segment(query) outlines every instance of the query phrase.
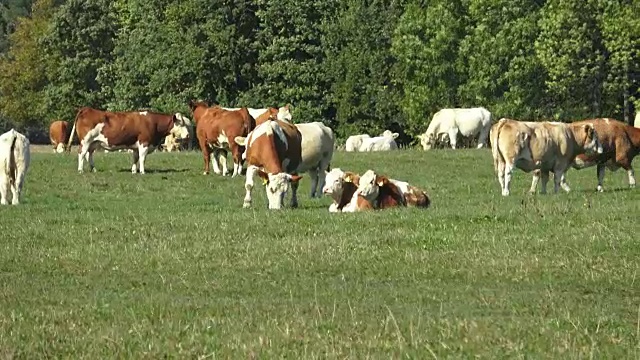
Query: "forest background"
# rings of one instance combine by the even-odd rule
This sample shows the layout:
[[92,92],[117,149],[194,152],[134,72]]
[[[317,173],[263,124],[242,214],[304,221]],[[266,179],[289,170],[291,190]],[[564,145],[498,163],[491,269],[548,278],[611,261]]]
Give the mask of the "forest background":
[[425,130],[433,114],[441,108],[484,106],[493,113],[494,121],[502,116],[525,120],[553,120],[568,121],[603,115],[632,123],[636,108],[640,108],[640,0],[625,0],[205,0],[2,0],[0,7],[0,131],[12,127],[29,133],[31,138],[44,137],[52,119],[73,120],[78,107],[87,106],[110,110],[150,110],[188,113],[187,101],[197,98],[226,106],[264,107],[291,104],[295,122],[323,121],[334,129],[340,139],[355,133],[377,134],[385,129],[400,131],[405,141]]

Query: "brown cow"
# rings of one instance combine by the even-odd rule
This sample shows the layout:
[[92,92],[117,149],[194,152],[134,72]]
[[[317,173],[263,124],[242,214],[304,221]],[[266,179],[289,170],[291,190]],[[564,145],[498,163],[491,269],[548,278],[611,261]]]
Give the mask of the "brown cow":
[[[255,128],[255,121],[246,108],[242,108],[238,110],[232,111],[225,110],[219,106],[209,107],[205,103],[191,101],[190,106],[196,125],[196,134],[204,159],[204,174],[208,175],[210,170],[209,165],[211,161],[211,154],[213,151],[213,164],[214,172],[226,176],[228,172],[227,167],[227,152],[231,151],[234,164],[232,176],[233,178],[241,173],[243,161],[241,157],[243,150],[233,139],[238,136],[245,137]],[[220,166],[223,168],[221,173]]]
[[248,165],[246,175],[245,187],[246,193],[243,204],[244,209],[250,207],[252,200],[251,193],[253,186],[253,175],[257,172],[264,182],[270,209],[281,209],[284,197],[291,186],[292,192],[291,207],[297,207],[297,196],[298,182],[301,177],[297,175],[298,169],[302,162],[302,135],[296,126],[284,121],[276,120],[272,118],[256,127],[247,137],[235,137],[236,144],[247,147],[242,156],[246,160]]
[[627,171],[628,179],[628,183],[631,188],[635,187],[636,182],[632,165],[633,159],[640,151],[640,129],[626,124],[617,120],[605,118],[599,118],[580,121],[572,123],[577,126],[591,124],[595,129],[603,149],[603,154],[584,154],[578,155],[572,165],[576,169],[581,169],[597,165],[597,176],[598,180],[597,191],[602,192],[606,166],[612,171],[615,171],[621,167]]
[[[81,152],[78,158],[78,172],[83,173],[83,161],[87,155],[92,153],[96,148],[100,147],[110,151],[122,149],[138,150],[133,152],[133,164],[131,169],[132,173],[136,173],[139,167],[140,174],[145,174],[144,164],[146,156],[159,146],[164,137],[171,135],[179,139],[188,138],[189,132],[187,128],[176,115],[170,115],[144,111],[145,112],[102,112],[101,121],[85,134],[81,142]],[[90,170],[95,171],[93,157],[89,155]]]
[[404,195],[400,187],[395,184],[386,177],[377,175],[373,170],[368,170],[360,177],[358,187],[350,204],[343,209],[343,212],[353,212],[361,210],[360,204],[364,200],[370,204],[373,209],[383,209],[395,207],[406,207],[407,205]]
[[55,152],[60,153],[64,152],[66,144],[68,133],[68,122],[66,121],[58,120],[51,123],[49,131],[50,135],[50,140]]
[[[325,183],[322,190],[325,195],[330,195],[333,201],[329,208],[329,212],[342,212],[345,206],[347,206],[352,200],[354,194],[358,188],[360,176],[354,172],[344,171],[339,168],[334,168],[327,172],[325,178]],[[373,208],[372,204],[363,199],[356,200],[356,208],[361,210]]]

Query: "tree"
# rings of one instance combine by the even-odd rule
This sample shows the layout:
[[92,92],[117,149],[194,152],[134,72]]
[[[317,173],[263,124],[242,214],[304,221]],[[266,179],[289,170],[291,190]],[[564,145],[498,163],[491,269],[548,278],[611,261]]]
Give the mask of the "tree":
[[33,5],[31,17],[22,17],[17,19],[15,32],[9,36],[10,49],[7,54],[0,59],[0,112],[12,120],[17,127],[38,126],[43,126],[49,122],[47,110],[44,100],[45,96],[43,92],[47,80],[45,74],[49,64],[44,56],[45,52],[40,42],[46,33],[51,20],[51,15],[54,11],[54,2],[50,0],[38,0]]
[[427,119],[442,107],[449,107],[458,105],[457,88],[464,79],[464,72],[458,65],[458,47],[464,35],[466,22],[464,9],[460,1],[445,1],[432,1],[428,7],[424,7],[420,2],[409,4],[400,19],[394,32],[391,50],[397,61],[395,68],[396,81],[402,87],[401,102],[402,110],[407,118],[406,124],[409,132],[415,135],[424,131],[428,125]]
[[605,51],[597,18],[599,11],[598,0],[549,0],[542,9],[542,16],[540,20],[540,32],[535,44],[536,53],[548,75],[546,82],[546,89],[549,99],[553,99],[551,106],[554,110],[553,116],[559,119],[578,118],[598,116],[602,113],[603,98],[602,93],[605,74]]
[[99,76],[102,68],[112,61],[113,40],[117,31],[117,22],[113,16],[114,12],[112,0],[68,0],[56,13],[52,20],[52,26],[45,39],[45,46],[48,57],[53,65],[48,67],[47,75],[49,82],[46,88],[46,104],[48,112],[59,118],[74,118],[77,108],[83,106],[102,107],[106,101]]

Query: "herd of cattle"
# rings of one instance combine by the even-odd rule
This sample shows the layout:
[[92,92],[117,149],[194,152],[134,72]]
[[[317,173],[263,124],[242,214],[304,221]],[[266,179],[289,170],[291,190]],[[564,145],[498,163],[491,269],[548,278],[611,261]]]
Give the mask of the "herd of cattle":
[[[289,107],[255,109],[251,108],[226,108],[199,101],[189,101],[193,122],[181,113],[165,114],[147,111],[129,112],[110,112],[86,107],[79,109],[71,129],[66,121],[54,121],[50,127],[50,139],[56,153],[70,151],[74,133],[78,138],[78,172],[82,173],[87,161],[91,172],[96,170],[92,154],[99,148],[106,151],[127,150],[133,153],[131,172],[145,174],[145,157],[160,146],[169,152],[195,137],[203,154],[204,174],[208,174],[212,163],[214,174],[228,175],[227,156],[230,151],[233,162],[232,178],[240,175],[246,162],[244,208],[251,207],[255,174],[263,180],[270,209],[282,209],[285,195],[291,190],[291,207],[298,207],[297,191],[302,172],[311,178],[311,197],[327,195],[333,199],[329,212],[351,212],[409,206],[428,208],[431,202],[426,192],[406,182],[389,178],[370,169],[361,175],[330,166],[336,144],[333,130],[319,122],[293,124]],[[493,124],[491,113],[484,108],[442,109],[434,115],[425,133],[417,136],[424,150],[428,150],[439,144],[447,143],[455,150],[459,138],[477,138],[479,148],[491,145],[494,167],[503,196],[509,195],[512,172],[516,168],[533,174],[530,192],[535,192],[541,177],[541,193],[545,193],[550,171],[554,174],[555,193],[561,188],[569,192],[566,176],[567,169],[597,166],[598,191],[603,191],[603,181],[606,167],[613,171],[621,167],[627,171],[630,188],[635,186],[634,172],[631,163],[640,150],[640,114],[634,127],[613,119],[591,119],[571,123],[549,122],[527,122],[503,118]],[[18,204],[26,173],[30,164],[29,141],[25,136],[12,129],[0,136],[0,186],[1,204]],[[354,135],[346,140],[345,151],[387,151],[397,149],[397,134],[387,130],[378,136]]]

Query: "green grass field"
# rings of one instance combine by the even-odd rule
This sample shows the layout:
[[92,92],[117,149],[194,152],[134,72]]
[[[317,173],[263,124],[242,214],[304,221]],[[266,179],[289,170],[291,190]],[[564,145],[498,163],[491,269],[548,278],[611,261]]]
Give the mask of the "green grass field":
[[571,194],[526,195],[532,177],[517,170],[510,198],[501,197],[489,150],[439,150],[428,152],[406,150],[386,153],[336,153],[331,166],[361,172],[370,168],[426,189],[434,202],[429,210],[403,209],[371,213],[329,214],[330,199],[309,199],[309,178],[302,179],[299,210],[268,211],[263,187],[255,188],[253,209],[242,209],[244,179],[202,175],[201,153],[153,153],[146,160],[147,175],[130,174],[130,154],[96,154],[97,173],[76,174],[76,156],[34,152],[21,206],[0,208],[0,358],[295,358],[592,358],[640,358],[640,189],[627,189],[626,172],[607,173],[605,194],[595,194],[595,168],[568,172]]

